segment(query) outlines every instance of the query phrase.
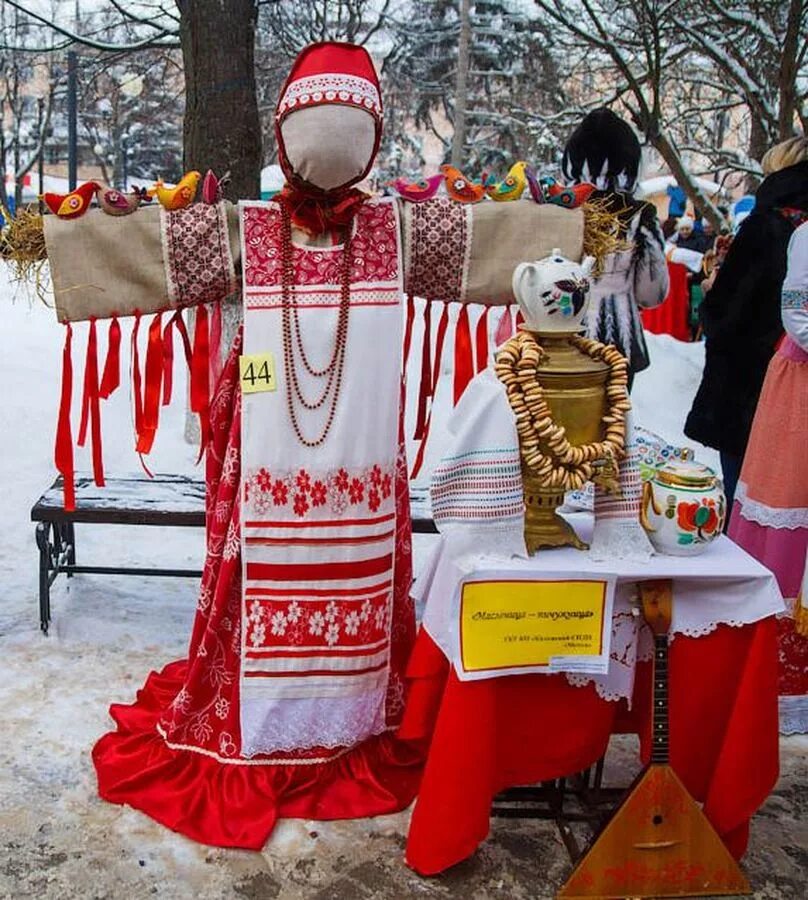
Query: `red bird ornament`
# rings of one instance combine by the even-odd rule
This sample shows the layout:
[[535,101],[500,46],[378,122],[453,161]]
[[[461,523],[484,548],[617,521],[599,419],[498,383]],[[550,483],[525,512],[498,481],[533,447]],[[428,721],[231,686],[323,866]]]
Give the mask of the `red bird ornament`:
[[98,188],[103,187],[96,182],[90,181],[83,184],[68,194],[44,193],[41,198],[50,211],[59,217],[65,219],[71,219],[80,217],[87,211]]
[[547,202],[568,208],[576,208],[584,204],[589,198],[595,189],[595,185],[588,183],[583,183],[567,187],[565,187],[557,183],[550,183],[546,188]]
[[214,174],[212,170],[208,170],[205,175],[202,184],[202,199],[205,204],[212,205],[218,203],[223,199],[223,189],[230,179],[230,171],[226,172],[224,176],[220,179]]
[[389,183],[403,199],[413,203],[422,202],[430,199],[435,196],[443,179],[443,175],[439,174],[427,178],[414,181],[408,181],[403,178],[399,178]]

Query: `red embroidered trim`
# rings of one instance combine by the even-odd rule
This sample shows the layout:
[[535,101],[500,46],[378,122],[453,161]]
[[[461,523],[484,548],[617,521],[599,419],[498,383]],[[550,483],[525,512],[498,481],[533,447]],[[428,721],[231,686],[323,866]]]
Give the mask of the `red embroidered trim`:
[[[341,515],[355,512],[357,507],[365,507],[372,513],[379,510],[383,502],[392,496],[393,471],[377,464],[363,470],[349,473],[345,468],[326,473],[312,473],[303,467],[295,473],[287,472],[274,473],[264,467],[247,474],[244,483],[244,497],[248,512],[257,517],[279,508],[291,509],[298,518],[303,519],[319,510]],[[311,524],[320,525],[374,524],[370,519],[341,520],[328,523],[316,520]],[[258,527],[282,527],[293,524],[282,521],[265,520],[246,523]]]

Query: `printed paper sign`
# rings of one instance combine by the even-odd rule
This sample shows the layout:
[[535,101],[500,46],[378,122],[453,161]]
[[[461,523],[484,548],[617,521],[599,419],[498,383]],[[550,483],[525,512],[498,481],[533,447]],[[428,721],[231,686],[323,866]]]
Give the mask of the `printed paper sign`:
[[253,393],[267,391],[275,391],[277,386],[273,353],[246,355],[240,356],[240,380],[243,393]]
[[603,674],[607,671],[611,629],[611,614],[615,581],[614,577],[565,578],[535,579],[470,580],[462,583],[460,597],[460,661],[463,673],[490,676],[528,671],[558,672],[563,671]]

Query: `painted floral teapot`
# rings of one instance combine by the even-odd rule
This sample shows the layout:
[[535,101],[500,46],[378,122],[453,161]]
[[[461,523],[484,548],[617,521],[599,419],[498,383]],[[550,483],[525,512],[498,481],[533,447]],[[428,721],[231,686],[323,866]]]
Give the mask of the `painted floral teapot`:
[[659,469],[651,480],[644,483],[641,513],[641,521],[654,547],[659,553],[681,556],[698,555],[722,532],[726,513],[726,503],[723,489],[713,470],[692,460],[671,460]]
[[560,250],[555,248],[550,255],[538,261],[522,263],[513,271],[512,288],[525,320],[525,327],[532,331],[548,333],[579,331],[586,310],[589,288],[589,276],[594,264],[594,258],[588,256],[579,264],[563,256]]

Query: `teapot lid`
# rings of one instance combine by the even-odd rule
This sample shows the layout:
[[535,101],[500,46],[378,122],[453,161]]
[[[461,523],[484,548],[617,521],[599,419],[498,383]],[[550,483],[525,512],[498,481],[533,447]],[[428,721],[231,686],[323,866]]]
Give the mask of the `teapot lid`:
[[660,483],[672,486],[695,488],[711,488],[715,486],[717,479],[715,472],[710,468],[693,460],[671,460],[657,471],[656,478]]

